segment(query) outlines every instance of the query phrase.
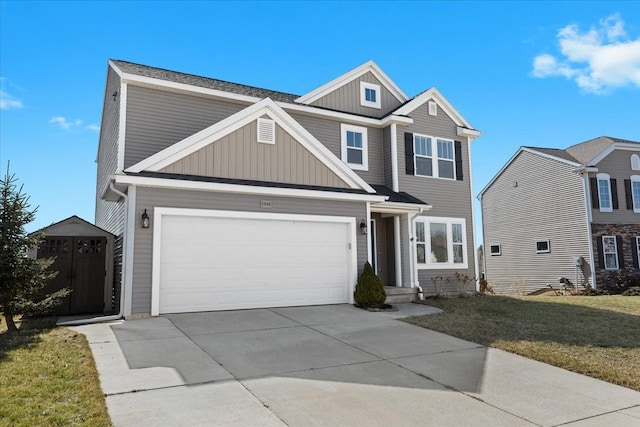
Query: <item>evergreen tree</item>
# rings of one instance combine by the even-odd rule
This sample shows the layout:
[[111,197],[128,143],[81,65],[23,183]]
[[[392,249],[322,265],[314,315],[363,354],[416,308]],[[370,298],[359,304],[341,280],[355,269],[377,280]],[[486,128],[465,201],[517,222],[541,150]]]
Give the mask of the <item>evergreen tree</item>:
[[71,292],[68,288],[46,295],[43,292],[45,285],[58,273],[47,271],[55,259],[36,259],[28,257],[28,250],[38,247],[43,238],[42,233],[27,233],[24,227],[35,219],[37,208],[30,210],[29,197],[23,193],[23,186],[17,187],[15,175],[10,175],[8,165],[5,178],[0,180],[0,311],[4,314],[9,332],[18,330],[12,318],[16,315],[28,313],[33,314],[44,313],[60,304],[61,300]]

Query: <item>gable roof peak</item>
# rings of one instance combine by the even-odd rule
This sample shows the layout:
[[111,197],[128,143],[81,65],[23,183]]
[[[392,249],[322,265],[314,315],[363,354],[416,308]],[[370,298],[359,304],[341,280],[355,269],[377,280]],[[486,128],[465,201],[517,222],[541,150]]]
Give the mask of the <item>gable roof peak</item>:
[[310,104],[328,94],[363,75],[370,72],[401,102],[406,102],[409,98],[380,68],[372,59],[340,76],[296,99],[295,102],[306,104]]

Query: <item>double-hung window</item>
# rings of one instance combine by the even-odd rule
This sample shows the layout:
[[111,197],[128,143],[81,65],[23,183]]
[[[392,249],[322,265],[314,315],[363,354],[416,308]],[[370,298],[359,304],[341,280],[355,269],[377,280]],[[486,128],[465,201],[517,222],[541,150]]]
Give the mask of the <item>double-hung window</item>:
[[343,124],[342,123],[341,130],[342,160],[354,170],[368,170],[368,155],[367,128]]
[[468,264],[467,256],[465,220],[460,218],[419,217],[415,221],[415,238],[416,260],[418,267],[422,269],[449,268],[466,268]]
[[454,161],[454,156],[453,141],[449,140],[437,139],[438,169],[438,177],[443,178],[454,179],[454,172],[455,168]]
[[600,212],[612,212],[612,202],[611,189],[610,178],[608,174],[600,173],[596,175],[597,181],[599,202]]
[[433,163],[432,148],[431,144],[432,138],[430,137],[419,135],[415,135],[414,138],[415,168],[415,174],[422,176],[433,176]]
[[602,236],[603,255],[604,261],[604,265],[606,270],[619,270],[618,261],[617,242],[615,236]]
[[631,178],[631,191],[633,207],[633,211],[636,213],[640,213],[640,175],[632,175]]
[[414,134],[413,138],[414,142],[414,170],[415,175],[420,176],[435,177],[449,179],[455,179],[455,157],[453,141],[424,135]]

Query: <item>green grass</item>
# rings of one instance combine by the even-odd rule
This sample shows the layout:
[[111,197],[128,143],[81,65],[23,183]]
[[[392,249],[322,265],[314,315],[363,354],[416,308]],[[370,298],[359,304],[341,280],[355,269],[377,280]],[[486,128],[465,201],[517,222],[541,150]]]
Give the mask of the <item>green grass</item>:
[[65,328],[56,328],[51,319],[22,322],[19,333],[7,333],[4,317],[0,323],[0,426],[110,426],[111,422],[108,415],[104,396],[100,388],[98,376],[89,346],[84,336]]
[[640,297],[609,296],[591,297],[565,296],[516,297],[488,296],[473,298],[451,298],[429,299],[425,303],[444,309],[444,313],[410,318],[405,321],[427,328],[449,334],[460,338],[500,349],[626,387],[640,391]]

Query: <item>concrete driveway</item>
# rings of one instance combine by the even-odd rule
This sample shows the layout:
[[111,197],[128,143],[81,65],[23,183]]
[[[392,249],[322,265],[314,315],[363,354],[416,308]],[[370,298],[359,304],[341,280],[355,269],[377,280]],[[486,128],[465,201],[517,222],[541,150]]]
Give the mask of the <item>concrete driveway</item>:
[[361,426],[485,425],[489,426],[558,425],[594,426],[599,425],[640,426],[640,393],[534,361],[395,320],[405,312],[412,314],[428,312],[431,308],[414,304],[403,306],[400,313],[370,313],[345,305],[252,310],[168,315],[156,318],[80,326],[73,328],[87,336],[97,365],[111,418],[115,426],[213,426]]

